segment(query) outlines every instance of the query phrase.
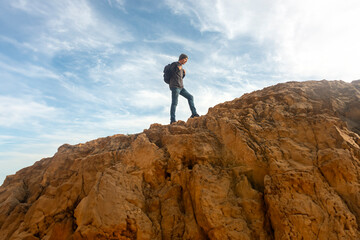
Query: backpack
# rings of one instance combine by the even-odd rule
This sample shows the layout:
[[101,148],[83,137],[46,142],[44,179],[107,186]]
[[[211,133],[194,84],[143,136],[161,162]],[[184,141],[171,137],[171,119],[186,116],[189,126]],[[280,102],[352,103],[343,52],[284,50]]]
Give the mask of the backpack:
[[171,78],[173,73],[172,72],[172,63],[167,65],[164,68],[163,72],[164,82],[168,84],[170,83],[170,78]]

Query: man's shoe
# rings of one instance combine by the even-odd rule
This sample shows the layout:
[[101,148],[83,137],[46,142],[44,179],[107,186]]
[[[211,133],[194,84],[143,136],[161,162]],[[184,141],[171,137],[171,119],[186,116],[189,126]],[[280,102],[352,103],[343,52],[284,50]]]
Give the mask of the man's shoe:
[[197,114],[192,114],[190,118],[195,118],[200,116],[196,113]]
[[170,123],[171,124],[175,123],[176,121],[171,120]]

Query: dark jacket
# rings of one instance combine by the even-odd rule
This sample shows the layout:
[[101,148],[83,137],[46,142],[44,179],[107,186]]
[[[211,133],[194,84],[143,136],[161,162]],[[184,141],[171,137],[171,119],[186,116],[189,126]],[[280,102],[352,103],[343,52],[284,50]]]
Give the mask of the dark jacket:
[[182,88],[184,87],[183,82],[183,78],[185,77],[185,73],[183,69],[180,70],[178,67],[182,65],[178,62],[173,62],[171,66],[172,74],[171,78],[170,79],[169,87],[172,88]]

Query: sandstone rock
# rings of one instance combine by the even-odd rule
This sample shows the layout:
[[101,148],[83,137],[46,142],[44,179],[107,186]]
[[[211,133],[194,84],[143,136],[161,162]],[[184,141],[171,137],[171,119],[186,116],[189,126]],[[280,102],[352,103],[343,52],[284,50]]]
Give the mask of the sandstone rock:
[[308,81],[283,83],[244,95],[240,98],[214,106],[205,116],[170,125],[153,124],[141,133],[127,136],[116,135],[72,146],[67,144],[61,146],[52,158],[42,159],[33,165],[7,177],[0,189],[0,239],[160,239],[345,239],[360,239],[360,80],[349,83],[338,81]]

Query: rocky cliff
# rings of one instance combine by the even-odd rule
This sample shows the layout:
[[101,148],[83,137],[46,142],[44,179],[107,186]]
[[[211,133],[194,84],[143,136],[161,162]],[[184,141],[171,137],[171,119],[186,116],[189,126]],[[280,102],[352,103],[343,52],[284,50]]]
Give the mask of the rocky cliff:
[[360,80],[349,83],[338,81],[285,82],[212,107],[205,116],[170,125],[153,124],[149,129],[134,135],[116,135],[76,145],[62,145],[52,158],[43,159],[7,178],[0,188],[0,239],[73,239],[229,239],[360,239]]

